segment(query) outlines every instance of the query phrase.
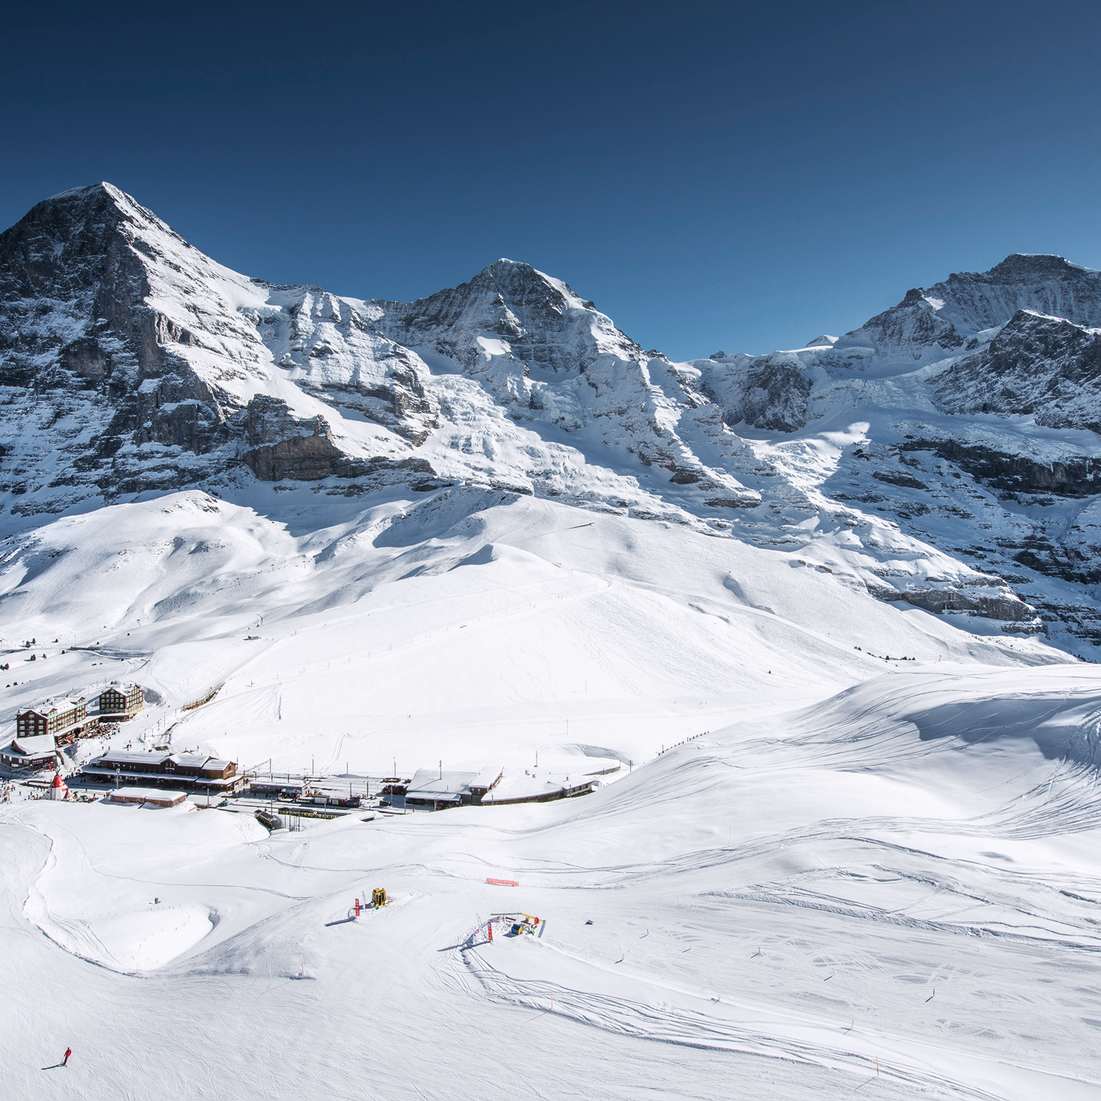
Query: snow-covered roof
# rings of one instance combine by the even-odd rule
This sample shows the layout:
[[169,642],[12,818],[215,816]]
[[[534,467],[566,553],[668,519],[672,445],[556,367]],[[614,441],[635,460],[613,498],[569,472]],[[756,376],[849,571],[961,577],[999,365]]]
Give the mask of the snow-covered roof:
[[501,779],[502,773],[502,767],[498,765],[496,766],[486,767],[480,770],[471,781],[469,787],[489,790]]
[[93,764],[103,765],[120,764],[127,764],[156,766],[160,765],[169,758],[170,754],[161,752],[109,751],[95,760]]
[[152,768],[162,767],[169,759],[178,766],[189,768],[223,769],[234,762],[201,753],[187,752],[173,754],[157,752],[110,751],[91,762],[95,765],[108,767],[115,764],[143,765]]
[[72,698],[68,697],[53,697],[39,703],[38,705],[22,709],[20,713],[34,712],[42,715],[46,715],[55,710],[66,711],[81,707],[85,702],[83,697]]
[[113,681],[104,688],[100,694],[107,691],[112,690],[122,693],[123,695],[127,695],[135,689],[141,689],[135,682],[123,682]]
[[464,794],[468,792],[471,785],[482,773],[471,771],[445,771],[441,774],[437,769],[423,769],[416,772],[407,790],[406,798],[429,798],[439,801],[456,801]]
[[53,735],[40,735],[28,737],[17,737],[5,748],[4,752],[9,753],[13,752],[19,755],[30,757],[46,756],[56,752],[56,743]]
[[230,766],[233,762],[204,754],[191,752],[175,754],[170,758],[179,766],[193,768],[214,768],[221,769]]
[[150,788],[135,786],[123,786],[114,789],[107,798],[130,802],[147,801],[162,803],[180,803],[186,798],[186,792],[174,789]]
[[569,776],[553,770],[536,769],[505,769],[499,782],[484,798],[485,803],[540,799],[558,793],[565,793],[584,788],[590,781],[588,777],[579,775]]
[[[161,781],[170,776],[177,782],[186,783],[197,788],[216,790],[226,790],[234,788],[243,779],[237,775],[227,777],[213,777],[198,775],[175,774],[158,770],[128,770],[124,773],[127,779],[145,779]],[[119,769],[111,762],[104,764],[94,762],[81,768],[82,775],[107,778],[119,777]]]

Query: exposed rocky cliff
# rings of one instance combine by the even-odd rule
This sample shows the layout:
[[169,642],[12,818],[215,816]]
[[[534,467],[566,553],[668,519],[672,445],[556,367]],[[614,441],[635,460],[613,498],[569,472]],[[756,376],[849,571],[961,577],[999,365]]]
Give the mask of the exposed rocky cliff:
[[951,413],[993,413],[1034,416],[1040,425],[1101,430],[1101,333],[1063,319],[1021,310],[1015,313],[987,346],[955,363],[938,377],[935,392],[941,407]]
[[[242,461],[260,477],[320,479],[378,468],[356,460],[394,458],[400,447],[365,448],[339,439],[323,416],[330,404],[391,430],[401,440],[422,442],[434,422],[435,408],[425,392],[426,370],[413,355],[370,329],[361,305],[306,288],[278,288],[235,274],[197,251],[150,212],[108,183],[64,193],[40,204],[0,238],[0,423],[12,443],[0,463],[0,488],[24,499],[13,504],[14,512],[59,511],[85,499],[177,487],[218,475]],[[282,418],[259,415],[254,402],[270,400],[286,412]],[[30,439],[15,424],[32,427]]]
[[813,376],[794,353],[777,352],[769,355],[753,357],[731,357],[719,352],[712,360],[703,376],[703,385],[709,396],[721,406],[725,418],[732,426],[743,425],[755,428],[788,432],[803,428],[809,416],[809,400],[813,385]]

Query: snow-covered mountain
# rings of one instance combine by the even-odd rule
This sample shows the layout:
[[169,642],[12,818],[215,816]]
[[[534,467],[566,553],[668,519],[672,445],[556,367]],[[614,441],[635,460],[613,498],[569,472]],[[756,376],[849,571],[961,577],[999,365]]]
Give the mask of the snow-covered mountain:
[[309,286],[277,286],[234,273],[192,247],[149,211],[108,183],[47,199],[0,237],[0,518],[9,565],[30,555],[50,518],[191,487],[240,503],[265,482],[278,489],[306,483],[324,500],[359,499],[395,488],[434,495],[468,487],[546,498],[588,509],[665,522],[784,553],[791,564],[828,572],[874,597],[920,607],[982,632],[1046,632],[1059,646],[1090,656],[1101,635],[1094,591],[1099,533],[1095,517],[1101,275],[1050,256],[1011,256],[984,274],[954,274],[838,339],[821,337],[802,350],[681,362],[642,348],[566,284],[521,262],[498,259],[465,283],[411,303],[338,296]]
[[[0,241],[0,724],[29,703],[131,677],[145,687],[149,707],[105,740],[226,754],[246,770],[292,770],[340,784],[437,768],[503,769],[530,794],[553,776],[602,786],[584,799],[401,815],[373,807],[269,837],[246,805],[162,809],[28,798],[34,786],[0,786],[0,912],[9,940],[0,1024],[10,1096],[256,1096],[257,1066],[282,1097],[401,1097],[727,1097],[780,1098],[1092,1098],[1097,1096],[1101,669],[1074,656],[1098,657],[1098,335],[1101,276],[1053,257],[1011,257],[983,275],[954,275],[847,334],[764,355],[722,354],[685,364],[642,348],[566,284],[518,261],[497,260],[467,282],[409,304],[247,279],[203,255],[127,195],[104,183],[40,203]],[[540,937],[509,936],[508,909],[541,915]],[[385,885],[394,904],[355,918],[352,899]],[[99,736],[65,747],[64,771],[100,750]]]

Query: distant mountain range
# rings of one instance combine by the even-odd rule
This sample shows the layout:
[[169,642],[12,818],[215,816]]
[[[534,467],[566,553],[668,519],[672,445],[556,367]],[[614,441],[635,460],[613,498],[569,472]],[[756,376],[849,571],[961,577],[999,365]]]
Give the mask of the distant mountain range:
[[0,237],[0,531],[11,550],[53,517],[193,486],[217,496],[244,492],[251,481],[314,484],[319,495],[347,498],[397,487],[422,493],[472,486],[675,524],[787,554],[792,565],[835,573],[884,600],[920,607],[979,632],[1044,633],[1054,645],[1090,658],[1101,644],[1101,461],[1101,274],[1054,256],[1011,255],[985,273],[954,274],[928,289],[916,289],[851,333],[768,355],[727,354],[682,363],[640,346],[567,284],[520,261],[496,260],[463,284],[412,302],[350,298],[305,285],[276,285],[235,273],[198,251],[128,195],[106,182],[48,198]]

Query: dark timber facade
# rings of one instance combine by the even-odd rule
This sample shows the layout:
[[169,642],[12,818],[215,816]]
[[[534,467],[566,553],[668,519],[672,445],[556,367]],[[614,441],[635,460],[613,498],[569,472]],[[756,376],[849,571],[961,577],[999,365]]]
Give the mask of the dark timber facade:
[[144,693],[140,685],[130,683],[126,684],[111,684],[98,695],[97,708],[100,717],[104,719],[128,720],[144,709]]

